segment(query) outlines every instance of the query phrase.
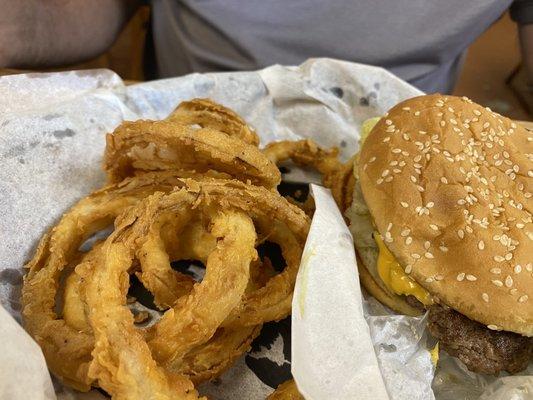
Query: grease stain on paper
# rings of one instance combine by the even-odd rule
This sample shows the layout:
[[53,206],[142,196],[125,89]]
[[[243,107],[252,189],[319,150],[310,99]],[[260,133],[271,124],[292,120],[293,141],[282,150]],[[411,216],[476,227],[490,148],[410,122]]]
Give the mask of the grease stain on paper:
[[57,138],[60,139],[62,139],[66,137],[71,137],[75,135],[76,133],[75,131],[69,128],[67,128],[63,130],[56,130],[51,133]]
[[307,294],[308,284],[308,273],[309,275],[308,266],[311,258],[316,255],[314,247],[312,247],[303,253],[300,268],[302,271],[301,289],[299,293],[298,299],[298,303],[300,312],[300,316],[303,317],[305,309],[305,299]]

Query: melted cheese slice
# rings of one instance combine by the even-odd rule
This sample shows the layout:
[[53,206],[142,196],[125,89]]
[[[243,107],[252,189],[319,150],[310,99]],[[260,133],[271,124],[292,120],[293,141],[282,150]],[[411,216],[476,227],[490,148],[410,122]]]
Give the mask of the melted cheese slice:
[[385,285],[394,293],[407,296],[410,295],[414,296],[418,301],[427,306],[432,304],[433,302],[429,293],[405,273],[403,269],[385,245],[380,234],[375,231],[374,237],[379,249],[379,254],[377,264],[378,274]]

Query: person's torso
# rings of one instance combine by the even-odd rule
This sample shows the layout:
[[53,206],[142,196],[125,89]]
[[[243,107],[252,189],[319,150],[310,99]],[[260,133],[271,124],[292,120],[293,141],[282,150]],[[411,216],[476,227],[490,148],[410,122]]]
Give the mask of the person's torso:
[[449,91],[459,67],[459,58],[469,44],[503,13],[510,4],[511,0],[474,0],[466,2],[462,0],[377,0],[373,1],[337,0],[330,1],[316,0],[153,0],[153,34],[159,75],[163,77],[197,72],[258,69],[273,64],[296,65],[311,57],[329,57],[382,66],[426,91]]

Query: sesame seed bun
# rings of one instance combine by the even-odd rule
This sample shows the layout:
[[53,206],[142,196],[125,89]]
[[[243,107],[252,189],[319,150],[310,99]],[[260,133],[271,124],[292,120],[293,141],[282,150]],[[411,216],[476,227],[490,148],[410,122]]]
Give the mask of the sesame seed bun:
[[433,295],[436,300],[493,329],[510,331],[533,337],[533,134],[512,121],[474,103],[468,99],[436,94],[409,99],[395,106],[374,128],[362,148],[358,164],[359,182],[364,201],[385,244],[410,276]]

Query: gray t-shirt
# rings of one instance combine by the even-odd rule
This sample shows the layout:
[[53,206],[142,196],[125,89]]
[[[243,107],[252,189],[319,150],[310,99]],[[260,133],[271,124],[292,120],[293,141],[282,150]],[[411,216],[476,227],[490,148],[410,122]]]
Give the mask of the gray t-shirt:
[[511,0],[376,0],[372,1],[338,0],[152,0],[153,35],[158,74],[162,77],[181,75],[193,72],[252,70],[275,64],[296,65],[311,57],[329,57],[382,66],[426,92],[451,92],[461,65],[462,56],[469,45],[498,18],[511,5]]

